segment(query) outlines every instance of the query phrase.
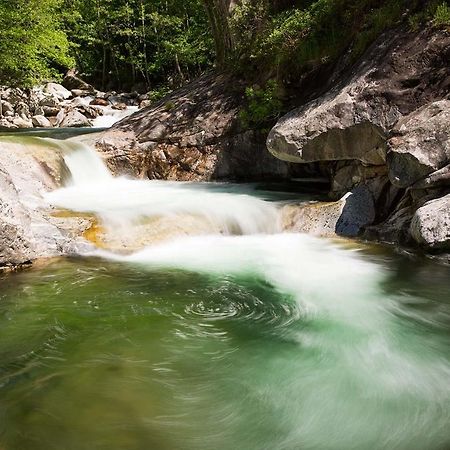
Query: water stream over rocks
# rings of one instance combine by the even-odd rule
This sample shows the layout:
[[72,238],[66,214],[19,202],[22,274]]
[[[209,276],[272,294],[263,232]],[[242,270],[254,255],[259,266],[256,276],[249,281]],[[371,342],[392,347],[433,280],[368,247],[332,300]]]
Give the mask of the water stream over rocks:
[[100,245],[81,257],[59,259],[31,271],[0,277],[0,447],[5,450],[76,449],[243,449],[442,449],[450,447],[450,268],[430,260],[397,254],[383,247],[319,239],[307,235],[281,232],[278,209],[289,196],[275,195],[244,185],[182,183],[112,178],[97,153],[78,143],[65,152],[64,161],[71,174],[64,187],[45,193],[45,200],[57,208],[96,217]]

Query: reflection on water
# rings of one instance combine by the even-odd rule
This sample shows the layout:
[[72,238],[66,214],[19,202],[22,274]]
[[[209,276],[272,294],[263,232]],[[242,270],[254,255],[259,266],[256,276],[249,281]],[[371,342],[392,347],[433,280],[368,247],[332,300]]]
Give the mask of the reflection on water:
[[[387,252],[364,250],[358,253],[321,242],[306,241],[292,246],[305,246],[290,274],[283,277],[283,263],[279,266],[262,250],[252,259],[248,252],[236,258],[232,243],[228,246],[238,265],[232,269],[216,243],[212,248],[223,267],[198,264],[181,271],[182,260],[149,264],[148,257],[120,263],[96,258],[57,261],[44,268],[3,277],[0,281],[0,443],[5,450],[76,449],[324,449],[441,449],[449,447],[450,367],[450,268],[422,259],[409,259]],[[238,262],[253,260],[253,270],[242,270]],[[201,261],[203,256],[192,255],[193,260]]]

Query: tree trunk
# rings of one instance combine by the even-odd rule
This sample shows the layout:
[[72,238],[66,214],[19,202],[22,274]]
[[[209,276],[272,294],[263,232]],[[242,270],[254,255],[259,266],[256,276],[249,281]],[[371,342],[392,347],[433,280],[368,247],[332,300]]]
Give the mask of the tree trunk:
[[204,0],[205,7],[206,9],[211,27],[216,49],[216,59],[218,67],[224,67],[233,50],[233,42],[229,24],[230,11],[235,2],[232,0]]

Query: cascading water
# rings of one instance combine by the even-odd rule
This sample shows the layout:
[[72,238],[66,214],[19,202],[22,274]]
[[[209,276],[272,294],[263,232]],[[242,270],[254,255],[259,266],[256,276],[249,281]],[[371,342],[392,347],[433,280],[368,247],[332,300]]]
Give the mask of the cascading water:
[[86,145],[78,144],[78,148],[69,150],[64,159],[72,175],[71,182],[64,188],[47,194],[47,200],[55,206],[81,212],[93,213],[102,219],[105,226],[126,228],[140,220],[165,216],[171,216],[175,224],[179,219],[179,215],[200,217],[211,226],[211,230],[222,232],[226,234],[240,234],[273,233],[279,229],[277,209],[274,205],[248,195],[235,195],[224,192],[211,192],[206,184],[191,185],[186,183],[143,180],[133,180],[125,178],[113,178],[98,155]]
[[95,128],[108,128],[110,127],[119,121],[132,114],[137,111],[138,111],[138,107],[134,106],[130,106],[123,110],[116,110],[110,107],[103,107],[102,112],[103,114],[94,119],[92,126]]
[[62,144],[71,177],[64,188],[46,194],[47,201],[58,207],[95,215],[104,226],[127,236],[134,231],[149,234],[155,227],[170,228],[176,231],[125,253],[99,249],[81,259],[67,260],[5,280],[0,291],[0,417],[0,443],[7,450],[38,450],[52,448],[135,450],[146,448],[200,450],[396,449],[439,450],[450,447],[450,378],[450,269],[427,260],[406,258],[381,249],[333,242],[298,234],[280,233],[277,203],[258,199],[255,192],[231,186],[135,180],[111,177],[97,153],[79,143]]

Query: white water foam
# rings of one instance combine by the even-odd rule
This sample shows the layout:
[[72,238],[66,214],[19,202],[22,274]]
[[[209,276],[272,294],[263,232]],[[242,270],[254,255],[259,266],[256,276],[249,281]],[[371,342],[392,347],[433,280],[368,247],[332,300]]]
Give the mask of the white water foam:
[[278,213],[275,205],[251,196],[208,191],[207,184],[193,186],[188,183],[180,183],[163,181],[133,180],[121,177],[113,178],[98,154],[88,146],[78,143],[71,143],[64,160],[72,175],[71,183],[64,188],[48,193],[47,199],[52,205],[80,212],[93,213],[100,217],[106,226],[126,226],[143,218],[155,218],[165,216],[189,215],[203,218],[227,234],[273,233],[279,230]]
[[140,109],[136,106],[130,106],[126,108],[128,109],[122,110],[116,110],[108,106],[102,108],[103,115],[99,116],[93,120],[92,128],[108,128],[110,127],[119,121],[127,117]]
[[380,281],[384,279],[384,272],[379,266],[362,260],[356,251],[345,250],[328,241],[302,234],[285,234],[233,236],[208,236],[186,237],[152,246],[128,256],[122,256],[102,251],[96,254],[102,257],[130,263],[140,264],[154,268],[175,268],[212,274],[253,275],[264,279],[283,292],[293,295],[305,313],[311,314],[327,312],[333,316],[365,328],[380,328],[378,301]]

